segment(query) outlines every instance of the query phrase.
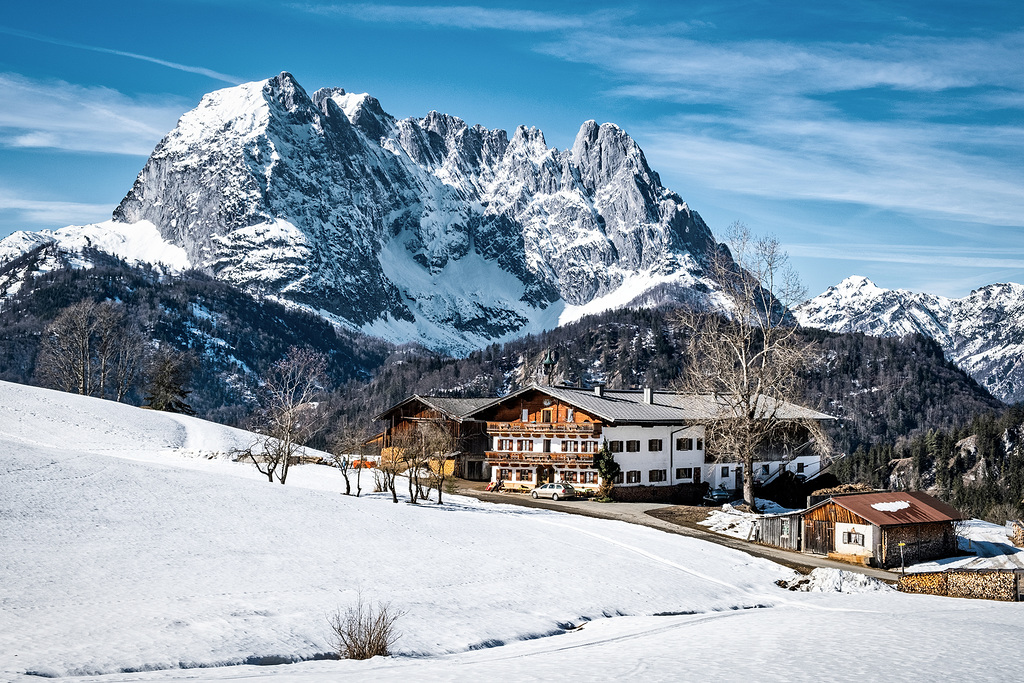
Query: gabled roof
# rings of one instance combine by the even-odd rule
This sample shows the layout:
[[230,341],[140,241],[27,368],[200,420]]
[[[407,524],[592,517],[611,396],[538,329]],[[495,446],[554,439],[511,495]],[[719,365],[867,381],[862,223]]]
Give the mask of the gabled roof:
[[[678,394],[673,392],[653,391],[651,404],[644,401],[644,391],[605,390],[600,397],[592,390],[569,387],[555,387],[531,385],[506,396],[491,400],[469,415],[474,415],[489,407],[497,405],[531,391],[539,391],[609,423],[678,423],[682,421],[698,421],[722,417],[728,410],[728,406],[711,396]],[[777,407],[777,417],[781,419],[799,419],[830,420],[834,417],[790,403],[783,403]],[[766,406],[766,410],[774,405],[773,400],[763,396],[763,401],[773,401]]]
[[451,419],[459,421],[466,419],[469,415],[485,405],[493,402],[494,398],[458,398],[414,395],[378,414],[373,420],[383,420],[390,413],[410,403],[417,401],[436,410]]
[[836,496],[811,507],[808,511],[824,506],[831,502],[878,526],[886,526],[962,520],[964,516],[953,507],[923,492],[876,492]]

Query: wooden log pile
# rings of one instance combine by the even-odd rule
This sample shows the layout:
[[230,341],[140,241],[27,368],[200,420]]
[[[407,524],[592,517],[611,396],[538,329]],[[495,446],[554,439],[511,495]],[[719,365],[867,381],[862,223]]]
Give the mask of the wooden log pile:
[[933,572],[909,574],[900,577],[897,586],[898,590],[909,593],[920,593],[953,597],[1007,601],[1013,602],[1019,600],[1020,582],[1024,581],[1024,573],[1011,570],[949,570],[944,572]]
[[938,595],[947,596],[947,578],[948,574],[945,572],[928,572],[926,573],[917,573],[901,575],[897,584],[897,588],[900,592]]
[[1024,547],[1024,521],[1018,520],[1011,523],[1011,539],[1014,545],[1018,547]]
[[1016,575],[1011,571],[1003,571],[994,570],[970,572],[966,571],[950,572],[947,581],[947,594],[952,597],[959,597],[1008,601],[1016,601],[1017,597],[1016,584]]

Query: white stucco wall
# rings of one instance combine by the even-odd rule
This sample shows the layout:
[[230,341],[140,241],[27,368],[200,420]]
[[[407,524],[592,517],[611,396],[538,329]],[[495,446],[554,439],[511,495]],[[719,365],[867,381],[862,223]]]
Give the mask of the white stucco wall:
[[[624,474],[621,486],[640,485],[669,486],[681,483],[693,483],[693,478],[678,479],[675,475],[678,468],[701,469],[704,458],[704,450],[679,451],[676,447],[676,438],[692,438],[696,447],[696,439],[703,439],[703,427],[699,426],[682,428],[678,425],[645,427],[637,425],[625,425],[621,426],[605,426],[602,433],[603,442],[623,441],[623,451],[612,453]],[[658,482],[650,481],[650,470],[666,470],[666,480]],[[640,449],[636,452],[626,452],[626,442],[631,440],[640,441]],[[653,439],[660,439],[662,443],[662,450],[657,452],[650,451],[648,442]],[[628,471],[640,471],[640,481],[630,483],[626,475]]]
[[[869,556],[873,555],[874,542],[873,534],[874,527],[871,525],[862,525],[836,522],[835,526],[836,542],[836,552],[841,554],[863,556]],[[843,543],[843,535],[848,532],[856,532],[864,535],[864,545]]]

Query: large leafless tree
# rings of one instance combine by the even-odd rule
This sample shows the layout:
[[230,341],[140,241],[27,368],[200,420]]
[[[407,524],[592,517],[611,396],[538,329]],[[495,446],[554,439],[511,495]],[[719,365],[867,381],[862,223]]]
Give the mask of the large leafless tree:
[[37,364],[39,375],[48,384],[60,390],[122,401],[136,381],[146,356],[146,339],[137,318],[127,314],[123,304],[108,301],[98,302],[83,300],[62,310],[44,332]]
[[286,481],[290,466],[295,462],[304,444],[324,426],[324,415],[318,402],[327,386],[326,359],[323,355],[308,348],[292,347],[284,357],[273,365],[264,381],[263,390],[263,405],[253,428],[261,437],[258,443],[243,453],[271,483],[276,479],[283,485]]
[[454,473],[454,463],[453,459],[459,448],[459,442],[451,423],[442,419],[436,419],[419,425],[423,446],[430,475],[431,485],[437,490],[437,504],[443,504],[443,494],[446,480]]
[[799,374],[813,356],[812,347],[801,339],[789,309],[805,299],[805,291],[776,238],[756,238],[747,227],[737,222],[730,229],[727,239],[730,251],[720,250],[709,266],[713,279],[722,284],[720,298],[729,315],[722,315],[716,306],[680,312],[675,319],[684,337],[685,356],[680,390],[706,397],[710,401],[714,416],[706,422],[705,447],[717,460],[739,461],[744,467],[743,499],[755,510],[753,463],[771,452],[791,452],[800,448],[826,449],[826,439],[818,421],[794,415],[788,405],[799,400]]

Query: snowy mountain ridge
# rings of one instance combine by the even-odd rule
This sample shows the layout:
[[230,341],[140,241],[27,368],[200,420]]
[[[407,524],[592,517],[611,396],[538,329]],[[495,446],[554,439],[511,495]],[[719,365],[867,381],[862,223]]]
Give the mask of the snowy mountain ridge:
[[937,341],[943,348],[947,358],[969,374],[996,397],[1011,403],[1024,400],[1024,285],[1009,283],[994,284],[974,290],[966,297],[955,299],[904,290],[891,290],[878,287],[869,279],[853,275],[799,306],[793,311],[801,325],[839,332],[859,332],[876,336],[900,336],[912,333],[920,333]]
[[[413,341],[459,354],[495,342],[550,328],[607,307],[627,305],[640,297],[715,299],[716,284],[705,275],[704,266],[718,247],[707,225],[678,195],[663,187],[636,142],[616,125],[584,122],[570,150],[549,149],[541,131],[520,125],[511,136],[432,111],[423,118],[394,119],[373,96],[324,87],[309,96],[290,74],[211,92],[160,142],[109,222],[88,228],[126,234],[141,224],[157,248],[146,251],[146,260],[161,258],[172,268],[197,267],[248,291],[306,308],[339,324],[397,342]],[[24,235],[0,242],[0,268],[35,243]],[[74,241],[50,235],[65,253],[75,253]],[[155,227],[162,241],[156,243],[149,226]]]

